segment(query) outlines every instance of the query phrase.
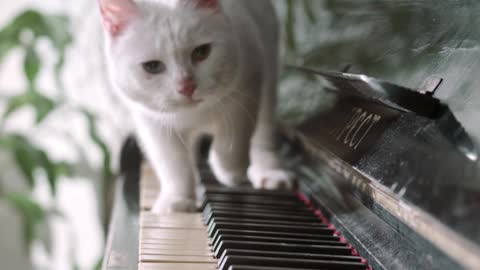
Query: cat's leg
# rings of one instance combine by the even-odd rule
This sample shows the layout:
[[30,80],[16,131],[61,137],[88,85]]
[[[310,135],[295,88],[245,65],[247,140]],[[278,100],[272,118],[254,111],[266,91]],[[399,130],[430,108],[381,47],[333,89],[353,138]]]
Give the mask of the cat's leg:
[[274,127],[270,125],[266,126],[259,126],[255,132],[255,134],[252,139],[252,143],[250,153],[251,164],[248,170],[248,176],[254,187],[260,189],[292,189],[294,186],[294,177],[292,173],[282,167],[276,149],[274,131]]
[[143,126],[136,129],[143,145],[143,148],[160,182],[160,193],[152,209],[153,213],[162,214],[176,212],[191,212],[196,211],[196,195],[195,190],[196,186],[195,177],[196,173],[191,155],[181,136],[174,132],[169,132],[159,127]]
[[261,93],[261,101],[256,129],[251,141],[250,160],[251,163],[248,169],[248,176],[254,187],[260,189],[290,189],[294,187],[294,175],[289,171],[283,168],[276,150],[277,146],[275,138],[275,112],[277,77],[277,72],[275,68],[270,68],[276,66],[277,60],[275,50],[271,49],[270,54],[272,65],[268,67],[264,77],[266,81]]
[[[214,134],[213,144],[209,156],[209,163],[216,178],[223,184],[227,186],[237,186],[247,182],[248,183],[246,174],[249,161],[249,151],[250,141],[254,128],[254,116],[250,115],[246,116],[246,111],[230,107],[228,111],[218,119]],[[239,102],[230,106],[243,106]]]

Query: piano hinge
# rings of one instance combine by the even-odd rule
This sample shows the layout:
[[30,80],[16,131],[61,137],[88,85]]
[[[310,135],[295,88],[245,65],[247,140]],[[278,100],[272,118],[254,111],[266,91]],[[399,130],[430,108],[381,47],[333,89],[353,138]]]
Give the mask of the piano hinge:
[[425,80],[419,88],[418,91],[423,94],[430,96],[433,96],[443,82],[443,78],[442,78],[438,76],[434,75],[425,79]]

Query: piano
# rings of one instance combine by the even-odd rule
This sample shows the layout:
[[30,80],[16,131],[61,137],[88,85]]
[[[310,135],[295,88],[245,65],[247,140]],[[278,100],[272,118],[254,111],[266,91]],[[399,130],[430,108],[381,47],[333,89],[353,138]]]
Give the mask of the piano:
[[[477,28],[470,26],[477,22],[480,4],[470,1],[406,1],[395,3],[383,1],[341,1],[328,5],[342,21],[348,15],[361,17],[367,22],[384,22],[390,18],[392,25],[382,28],[381,36],[367,36],[371,41],[386,40],[385,44],[373,44],[374,49],[359,45],[343,46],[326,62],[351,57],[351,68],[333,70],[330,63],[321,66],[309,61],[287,67],[288,76],[295,78],[296,83],[289,86],[295,95],[312,94],[321,101],[313,100],[278,129],[279,153],[287,166],[296,173],[299,184],[296,191],[275,191],[255,190],[247,186],[232,189],[218,186],[203,157],[199,164],[202,180],[198,213],[157,216],[148,213],[159,187],[134,138],[126,140],[121,157],[121,173],[117,182],[103,269],[108,270],[152,270],[217,269],[221,270],[414,269],[480,269],[480,181],[478,116],[479,87],[480,53],[474,42],[480,40]],[[358,46],[366,50],[368,59],[352,57],[360,54]],[[205,157],[209,143],[205,140],[200,154]],[[401,42],[407,52],[396,50],[395,42]],[[394,23],[404,27],[408,25],[420,28],[399,30]],[[368,27],[367,32],[371,34],[379,29]],[[400,37],[409,37],[405,43]]]

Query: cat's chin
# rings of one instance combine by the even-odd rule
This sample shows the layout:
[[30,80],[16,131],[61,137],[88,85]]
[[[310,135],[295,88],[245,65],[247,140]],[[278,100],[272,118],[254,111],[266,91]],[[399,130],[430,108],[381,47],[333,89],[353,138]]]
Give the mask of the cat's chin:
[[136,103],[135,108],[144,114],[152,116],[167,116],[172,117],[170,116],[180,115],[198,112],[202,108],[205,103],[203,100],[199,99],[197,100],[191,100],[183,101],[172,103],[162,107],[150,106],[144,104]]
[[144,117],[148,118],[162,125],[169,127],[174,127],[179,129],[192,127],[200,124],[205,123],[205,119],[207,119],[206,114],[211,106],[203,103],[200,103],[194,106],[176,106],[175,108],[171,107],[162,110],[158,109],[145,107],[143,106],[137,107],[137,111]]

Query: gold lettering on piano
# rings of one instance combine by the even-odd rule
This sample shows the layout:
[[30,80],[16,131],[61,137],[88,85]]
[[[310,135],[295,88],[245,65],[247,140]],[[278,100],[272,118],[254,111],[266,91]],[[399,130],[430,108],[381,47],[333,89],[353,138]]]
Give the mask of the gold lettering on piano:
[[346,123],[343,129],[338,132],[338,134],[334,134],[336,141],[340,142],[345,145],[355,150],[360,146],[365,139],[370,133],[372,129],[383,117],[377,114],[371,113],[361,108],[354,107],[349,115],[349,118]]

